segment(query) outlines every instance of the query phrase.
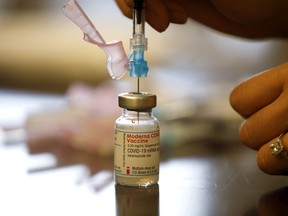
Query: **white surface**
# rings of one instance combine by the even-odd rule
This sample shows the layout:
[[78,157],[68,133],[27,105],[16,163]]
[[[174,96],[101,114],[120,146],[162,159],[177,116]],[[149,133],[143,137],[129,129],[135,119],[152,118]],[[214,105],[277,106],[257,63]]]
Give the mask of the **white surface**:
[[[115,208],[110,208],[115,205],[114,200],[110,200],[106,195],[115,189],[112,187],[104,187],[103,190],[94,191],[94,182],[93,184],[86,180],[89,171],[86,166],[79,164],[44,171],[34,172],[29,172],[38,168],[53,167],[57,164],[54,156],[50,154],[44,154],[30,155],[24,142],[15,143],[10,145],[3,145],[3,132],[1,129],[0,140],[0,171],[1,175],[0,182],[0,200],[1,206],[0,211],[0,215],[18,216],[23,215],[36,216],[67,215],[74,216],[78,215],[93,216],[101,214],[105,211],[105,215],[114,215]],[[35,94],[12,91],[8,91],[0,90],[0,126],[7,125],[12,126],[22,123],[28,113],[44,107],[47,108],[47,104],[52,104],[56,107],[62,104],[64,98],[60,96]],[[101,174],[100,179],[107,178],[107,175]],[[111,203],[109,208],[102,203]],[[113,185],[111,179],[109,184]],[[94,178],[97,180],[97,174]]]

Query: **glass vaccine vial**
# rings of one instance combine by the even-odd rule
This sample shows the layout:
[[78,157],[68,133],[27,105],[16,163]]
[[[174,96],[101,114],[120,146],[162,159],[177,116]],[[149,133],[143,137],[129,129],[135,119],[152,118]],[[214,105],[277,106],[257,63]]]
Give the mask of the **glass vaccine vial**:
[[115,123],[115,134],[114,157],[114,166],[115,182],[120,185],[144,187],[158,183],[159,177],[160,149],[159,121],[152,115],[152,108],[156,107],[156,95],[145,93],[133,93],[124,93],[119,95],[118,99],[119,105],[123,110],[122,116],[117,119]]

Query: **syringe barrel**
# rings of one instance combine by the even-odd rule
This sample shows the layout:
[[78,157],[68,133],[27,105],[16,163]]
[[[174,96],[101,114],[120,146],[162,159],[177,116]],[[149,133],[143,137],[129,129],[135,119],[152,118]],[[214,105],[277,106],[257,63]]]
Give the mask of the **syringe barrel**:
[[145,1],[143,0],[134,0],[133,5],[133,35],[136,34],[145,34],[145,9],[144,11],[145,5]]
[[133,33],[132,37],[130,41],[130,47],[131,51],[135,50],[135,48],[144,46],[144,50],[147,50],[147,40],[145,37],[145,1],[143,0],[134,0],[133,5]]

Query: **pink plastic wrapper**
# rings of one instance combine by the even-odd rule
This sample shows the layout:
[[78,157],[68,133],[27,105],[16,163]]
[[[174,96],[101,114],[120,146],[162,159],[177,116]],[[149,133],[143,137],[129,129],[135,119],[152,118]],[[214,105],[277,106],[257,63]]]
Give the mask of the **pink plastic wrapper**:
[[109,72],[110,76],[114,79],[121,79],[125,74],[129,67],[129,61],[124,49],[123,45],[121,41],[113,41],[106,43],[102,36],[100,34],[80,6],[76,0],[71,0],[70,2],[64,5],[63,10],[64,14],[72,20],[76,25],[80,27],[84,34],[84,40],[91,43],[96,45],[102,49],[107,55],[107,62],[106,66]]

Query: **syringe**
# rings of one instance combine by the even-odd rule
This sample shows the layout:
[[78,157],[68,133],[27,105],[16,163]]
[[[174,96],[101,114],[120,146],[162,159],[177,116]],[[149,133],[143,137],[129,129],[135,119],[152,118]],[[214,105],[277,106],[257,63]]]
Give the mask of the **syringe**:
[[147,38],[145,38],[145,1],[143,0],[134,0],[133,5],[133,35],[131,39],[130,40],[130,47],[131,53],[129,57],[130,63],[129,62],[129,67],[130,77],[137,77],[137,92],[139,92],[140,87],[140,77],[147,77],[147,74],[149,69],[147,65],[147,61],[145,61],[144,57],[144,53],[147,49]]

